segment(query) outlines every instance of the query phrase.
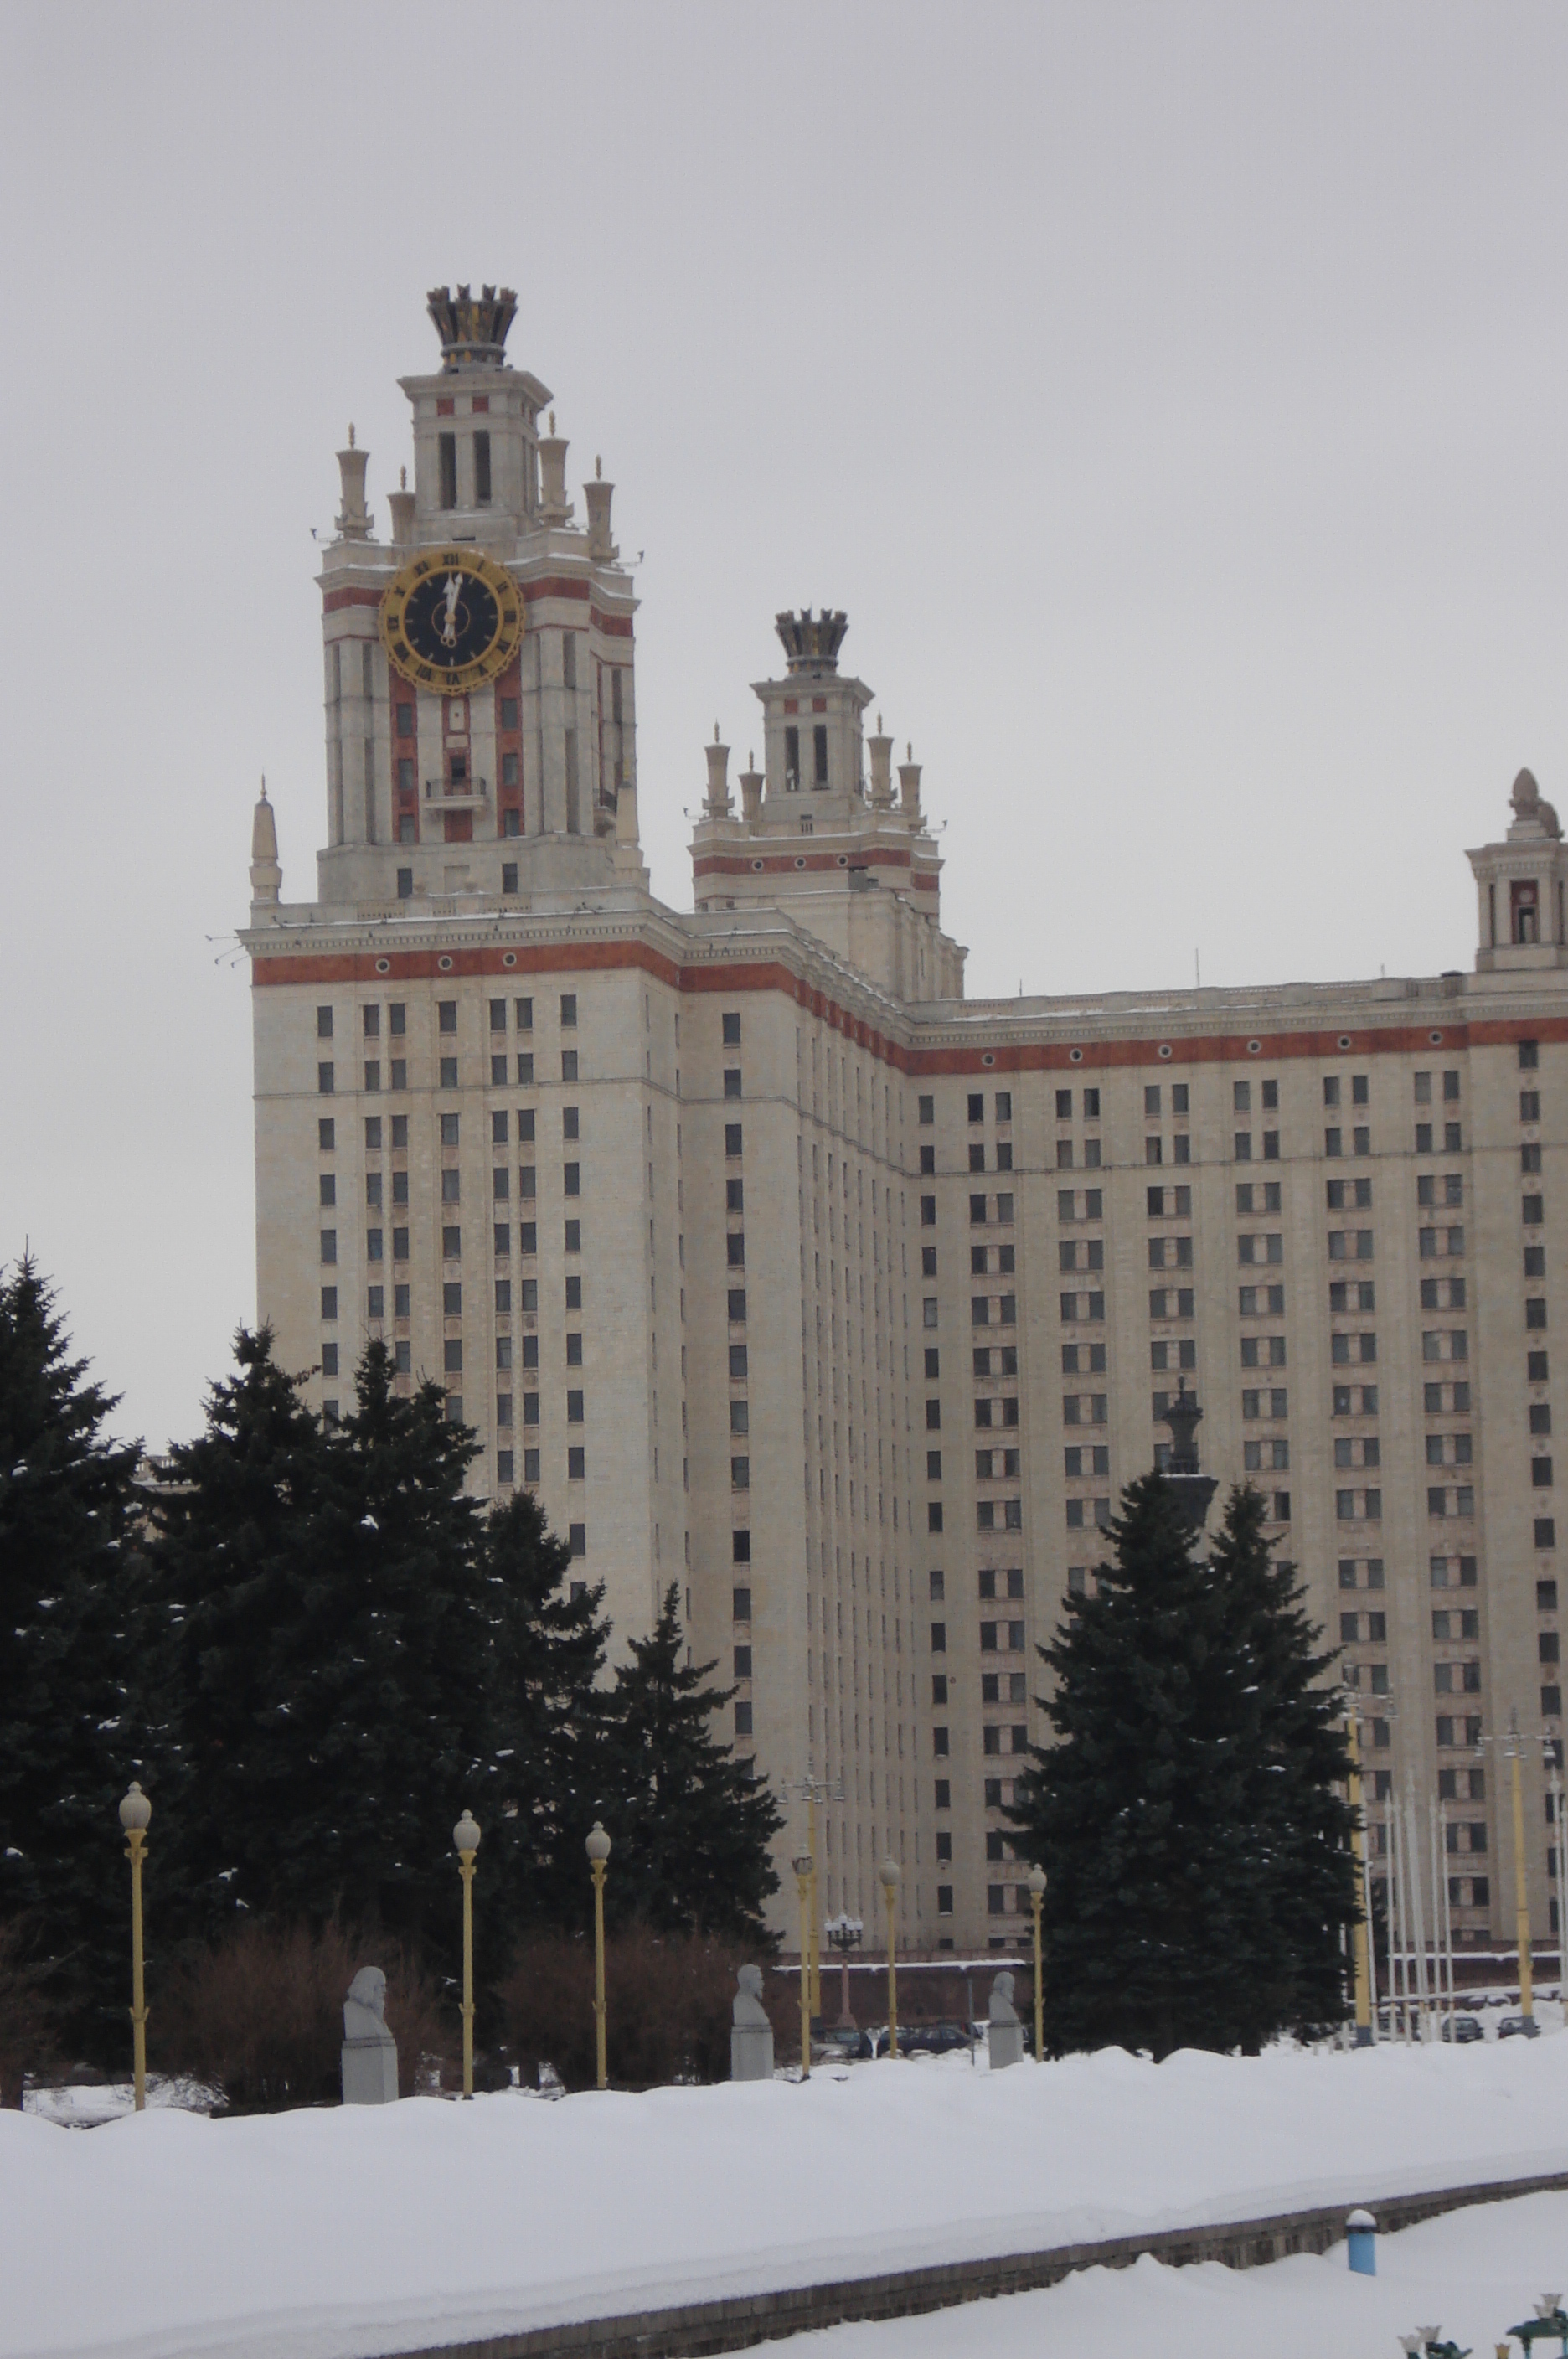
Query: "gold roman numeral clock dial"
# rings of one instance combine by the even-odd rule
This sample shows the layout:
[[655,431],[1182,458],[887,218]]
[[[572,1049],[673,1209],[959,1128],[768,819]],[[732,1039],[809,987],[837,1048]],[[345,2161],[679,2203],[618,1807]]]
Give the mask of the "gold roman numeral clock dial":
[[378,615],[380,634],[393,666],[411,683],[439,693],[457,694],[492,680],[513,661],[524,632],[523,600],[507,571],[469,548],[447,548],[422,552],[401,569],[382,597]]

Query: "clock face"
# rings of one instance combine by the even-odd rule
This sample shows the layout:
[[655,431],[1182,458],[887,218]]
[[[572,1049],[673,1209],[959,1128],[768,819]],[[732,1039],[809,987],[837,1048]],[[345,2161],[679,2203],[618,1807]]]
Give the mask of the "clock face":
[[523,600],[516,583],[506,571],[470,548],[451,548],[423,552],[402,569],[383,595],[379,611],[379,629],[392,664],[413,684],[449,695],[465,691],[495,677],[513,660],[524,631]]

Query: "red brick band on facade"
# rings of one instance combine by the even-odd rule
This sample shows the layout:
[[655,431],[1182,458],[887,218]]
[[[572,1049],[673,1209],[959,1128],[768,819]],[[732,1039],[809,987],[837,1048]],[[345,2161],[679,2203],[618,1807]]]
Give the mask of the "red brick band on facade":
[[891,1040],[781,966],[770,963],[685,967],[640,943],[577,944],[395,951],[381,954],[352,953],[255,959],[252,978],[256,986],[343,984],[370,985],[463,977],[643,970],[663,984],[686,993],[780,992],[857,1046],[900,1072],[924,1077],[1053,1071],[1095,1071],[1120,1067],[1263,1062],[1386,1053],[1405,1055],[1440,1048],[1451,1053],[1528,1040],[1568,1040],[1568,1018],[1476,1020],[1426,1028],[1403,1025],[1350,1033],[1325,1031],[1137,1038],[1097,1042],[997,1042],[992,1047],[910,1049]]

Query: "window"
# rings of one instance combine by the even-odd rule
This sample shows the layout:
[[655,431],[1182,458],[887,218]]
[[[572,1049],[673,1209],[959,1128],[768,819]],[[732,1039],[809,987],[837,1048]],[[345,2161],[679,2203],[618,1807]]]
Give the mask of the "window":
[[560,1000],[560,1024],[562,1028],[572,1028],[576,1027],[578,1022],[578,1003],[576,994],[563,994]]

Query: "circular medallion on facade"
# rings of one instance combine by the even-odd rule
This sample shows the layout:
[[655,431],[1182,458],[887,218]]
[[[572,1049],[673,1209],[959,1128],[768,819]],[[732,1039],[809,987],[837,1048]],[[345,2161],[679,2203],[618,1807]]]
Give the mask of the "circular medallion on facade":
[[390,960],[384,957],[376,959],[376,971],[379,973],[386,973],[390,972]]
[[453,962],[450,955],[443,954],[438,960],[438,965],[441,972],[451,972]]
[[983,1052],[982,1064],[988,1069],[994,1067],[996,1060],[994,1053],[990,1052]]
[[1070,1060],[1075,1063],[1082,1063],[1083,1052],[1081,1048],[1073,1048],[1070,1052]]
[[1348,1050],[1352,1046],[1352,1038],[1348,1035],[1341,1035],[1338,1038],[1337,1047],[1342,1050]]
[[422,551],[400,570],[383,595],[378,611],[379,632],[392,665],[405,679],[433,692],[453,696],[494,679],[514,659],[524,631],[523,598],[507,571],[468,547]]
[[516,952],[508,951],[503,954],[503,965],[507,968],[514,968],[517,962]]
[[1261,1042],[1256,1038],[1247,1042],[1247,1046],[1248,1055],[1256,1055],[1260,1053]]
[[1172,1054],[1172,1049],[1170,1044],[1162,1044],[1159,1047],[1158,1055],[1162,1060],[1169,1060]]

